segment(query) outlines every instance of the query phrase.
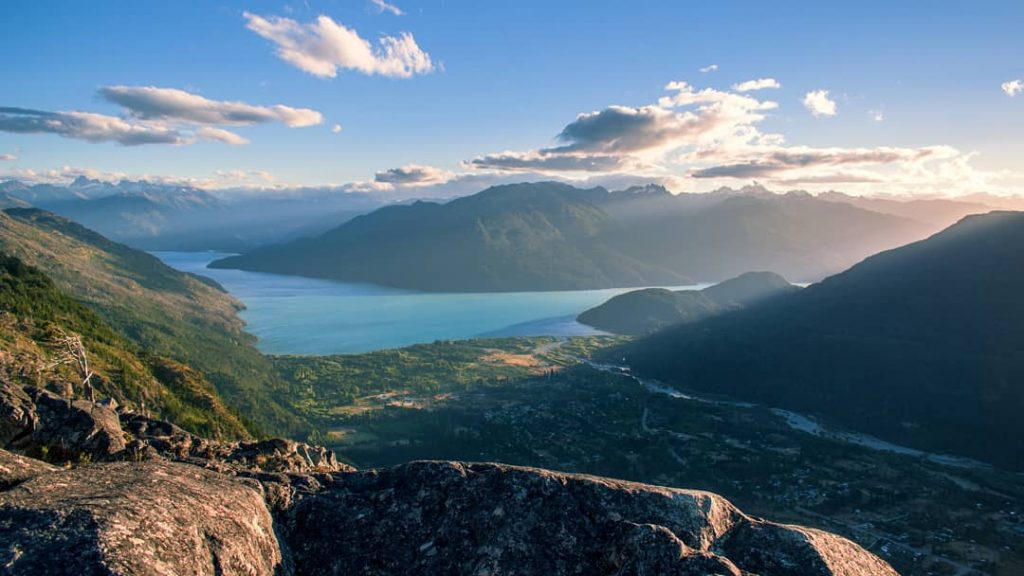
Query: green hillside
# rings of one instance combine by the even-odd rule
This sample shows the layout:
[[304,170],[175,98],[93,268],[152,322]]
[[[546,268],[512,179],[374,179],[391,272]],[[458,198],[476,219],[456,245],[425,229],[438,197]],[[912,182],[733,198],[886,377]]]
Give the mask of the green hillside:
[[[240,438],[250,436],[240,418],[226,407],[213,388],[202,375],[177,362],[145,352],[119,334],[94,311],[59,290],[45,274],[17,258],[0,253],[0,364],[6,377],[45,387],[52,381],[82,382],[83,376],[74,365],[58,361],[64,349],[55,340],[77,334],[83,343],[90,370],[95,373],[88,381],[96,396],[113,398],[119,403],[171,420],[191,431],[214,437]],[[87,386],[78,386],[75,395],[88,394]]]
[[275,375],[271,362],[254,348],[254,338],[243,331],[243,325],[236,313],[241,305],[212,281],[173,270],[152,256],[111,241],[67,219],[36,209],[12,209],[0,214],[0,251],[18,258],[49,276],[60,291],[80,301],[100,317],[121,336],[147,352],[193,367],[209,381],[224,400],[251,420],[257,430],[282,434],[303,434],[305,423],[285,407],[287,388]]

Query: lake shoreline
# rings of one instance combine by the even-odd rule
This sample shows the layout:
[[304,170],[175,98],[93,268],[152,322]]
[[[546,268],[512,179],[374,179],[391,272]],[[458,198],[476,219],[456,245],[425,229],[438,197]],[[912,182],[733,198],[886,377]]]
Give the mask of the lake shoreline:
[[[545,336],[568,337],[607,334],[575,321],[578,314],[619,294],[642,288],[616,288],[595,290],[511,292],[420,292],[367,284],[206,267],[208,263],[229,254],[216,252],[184,252],[158,251],[150,252],[172,268],[213,279],[245,306],[239,315],[246,323],[246,330],[257,338],[257,348],[263,353],[273,355],[330,355],[363,353],[443,340],[462,340],[480,338]],[[707,286],[699,284],[669,289],[695,290]]]

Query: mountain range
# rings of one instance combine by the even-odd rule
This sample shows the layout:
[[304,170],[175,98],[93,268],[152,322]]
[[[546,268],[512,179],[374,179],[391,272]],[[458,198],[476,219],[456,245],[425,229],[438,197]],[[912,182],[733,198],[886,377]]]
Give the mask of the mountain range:
[[205,250],[236,251],[322,232],[356,215],[380,206],[381,202],[366,194],[337,191],[333,189],[306,189],[285,194],[275,191],[237,190],[218,194],[191,186],[127,180],[113,183],[79,177],[66,186],[47,184],[27,185],[17,181],[0,182],[0,207],[37,207],[69,218],[101,233],[113,240],[146,250]]
[[969,217],[928,239],[874,255],[846,271],[794,293],[696,323],[676,325],[630,345],[624,356],[635,371],[682,387],[718,393],[826,417],[890,441],[933,452],[964,455],[1016,470],[1024,470],[1024,421],[1019,417],[1024,409],[1024,300],[1024,212],[994,212]]
[[321,235],[258,249],[212,263],[212,267],[229,268],[336,279],[431,291],[497,291],[582,289],[639,286],[666,286],[721,281],[749,270],[770,269],[798,282],[812,281],[839,271],[875,252],[922,238],[941,226],[798,192],[775,194],[757,186],[702,194],[672,194],[660,186],[636,187],[614,193],[600,187],[585,189],[554,182],[498,186],[442,204],[430,202],[385,207],[353,219]]

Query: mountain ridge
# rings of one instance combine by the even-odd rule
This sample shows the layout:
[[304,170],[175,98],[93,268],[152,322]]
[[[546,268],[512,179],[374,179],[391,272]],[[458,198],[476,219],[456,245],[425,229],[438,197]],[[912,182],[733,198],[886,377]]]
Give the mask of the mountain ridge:
[[556,182],[500,185],[442,204],[424,202],[382,208],[354,219],[319,236],[266,247],[211,263],[211,267],[300,275],[432,291],[556,290],[689,284],[698,281],[718,281],[752,269],[772,269],[799,280],[838,271],[877,250],[924,237],[928,227],[908,219],[818,199],[804,193],[774,194],[754,187],[731,194],[673,196],[664,189],[649,187],[614,193],[600,187],[583,189]]
[[913,447],[969,456],[1014,469],[1024,469],[1024,451],[1005,440],[1024,434],[1018,414],[1024,407],[1024,389],[1014,383],[1024,380],[1024,356],[1020,352],[1024,314],[1018,296],[1024,288],[1024,212],[995,212],[967,218],[928,239],[877,254],[847,270],[786,298],[687,326],[676,326],[630,346],[626,358],[637,372],[669,382],[835,418],[844,425]]

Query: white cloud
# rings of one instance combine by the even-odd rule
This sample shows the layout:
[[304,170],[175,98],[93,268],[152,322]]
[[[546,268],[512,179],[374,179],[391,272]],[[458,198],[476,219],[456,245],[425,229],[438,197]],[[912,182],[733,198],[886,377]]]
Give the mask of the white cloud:
[[64,112],[52,112],[22,108],[0,107],[0,131],[18,133],[47,133],[94,142],[115,142],[128,146],[147,144],[169,144],[180,145],[192,143],[193,139],[174,128],[162,123],[145,121],[133,122],[120,118],[100,114],[76,111]]
[[732,86],[733,90],[740,92],[745,92],[766,89],[777,89],[781,88],[781,84],[774,78],[760,78],[739,83]]
[[608,153],[639,152],[671,145],[680,139],[696,137],[700,134],[713,128],[713,124],[696,114],[671,110],[658,106],[650,105],[637,108],[622,106],[612,106],[603,110],[580,114],[575,121],[566,126],[557,138],[566,144],[554,150],[561,151],[582,151]]
[[803,100],[803,105],[815,116],[835,116],[837,113],[837,106],[835,101],[830,98],[828,90],[816,90],[807,93]]
[[196,134],[200,139],[219,142],[231,145],[244,145],[249,143],[250,141],[230,131],[214,127],[206,126],[196,129]]
[[[694,87],[685,82],[671,82],[665,87],[670,93],[653,104],[642,106],[614,106],[581,114],[561,130],[554,146],[522,151],[509,151],[477,156],[463,163],[467,168],[501,174],[537,175],[580,182],[604,178],[638,177],[675,182],[674,189],[705,190],[718,186],[744,184],[754,179],[769,185],[784,186],[798,185],[810,189],[824,190],[840,184],[853,193],[875,192],[880,182],[893,192],[954,194],[980,190],[995,190],[1013,178],[1024,183],[1024,178],[977,169],[972,164],[973,155],[945,145],[917,147],[818,147],[788,144],[782,134],[761,132],[761,124],[779,104],[743,92]],[[810,101],[826,113],[835,113],[834,105],[821,105],[820,98],[831,102],[825,90]]]
[[100,96],[125,108],[132,116],[142,119],[175,121],[199,124],[230,125],[247,125],[274,122],[280,122],[289,127],[304,127],[319,124],[323,121],[322,115],[315,110],[278,105],[267,107],[232,101],[216,101],[178,89],[152,87],[108,86],[100,89]]
[[13,162],[18,160],[18,156],[16,154],[6,153],[2,153],[4,154],[0,154],[0,161],[9,161]]
[[719,67],[717,64],[711,64],[698,70],[702,73],[707,73],[717,71]]
[[873,121],[878,123],[883,122],[885,118],[884,110],[877,109],[879,110],[872,110],[868,111],[868,114]]
[[377,8],[378,12],[381,13],[388,12],[396,16],[401,16],[405,14],[400,8],[383,0],[370,0],[372,5]]
[[341,133],[343,129],[341,125],[339,124],[334,124],[331,129],[331,132],[335,134]]
[[1011,98],[1024,91],[1024,80],[1018,79],[1005,82],[1001,85],[1002,91]]
[[338,23],[326,16],[319,16],[315,23],[301,24],[291,19],[273,16],[265,18],[245,11],[248,29],[276,44],[278,57],[304,71],[320,77],[336,77],[339,68],[355,70],[369,75],[378,74],[386,76],[403,78],[431,72],[434,66],[429,55],[420,48],[411,33],[404,32],[397,36],[381,36],[375,46],[361,37],[355,30]]
[[557,135],[559,146],[524,152],[506,152],[475,157],[465,164],[473,168],[509,171],[538,171],[555,174],[564,174],[573,172],[606,173],[633,171],[655,172],[659,169],[657,163],[669,152],[688,147],[710,146],[717,142],[731,141],[742,142],[764,138],[753,126],[764,118],[764,113],[777,107],[775,102],[758,100],[746,95],[710,89],[696,90],[686,82],[672,82],[665,87],[672,95],[661,98],[657,104],[638,107],[611,106],[602,110],[580,114]]
[[456,174],[450,171],[428,166],[410,164],[398,168],[394,168],[375,173],[374,182],[378,184],[416,186],[433,185],[448,182],[456,178]]
[[128,146],[147,144],[189,145],[199,140],[215,141],[232,145],[242,145],[250,142],[238,134],[217,127],[217,125],[248,125],[261,123],[278,122],[290,127],[303,127],[322,123],[322,115],[315,110],[278,105],[266,107],[231,101],[215,101],[178,89],[150,87],[108,86],[100,89],[101,97],[125,108],[123,117],[80,111],[55,112],[22,108],[0,107],[0,131],[18,133],[48,133],[91,142],[114,142]]

